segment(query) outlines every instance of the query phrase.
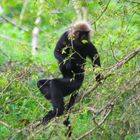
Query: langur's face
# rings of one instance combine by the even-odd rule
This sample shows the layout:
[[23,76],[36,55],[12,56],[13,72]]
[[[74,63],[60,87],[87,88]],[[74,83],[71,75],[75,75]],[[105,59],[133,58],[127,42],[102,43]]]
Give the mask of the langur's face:
[[82,40],[89,42],[90,40],[90,31],[75,31],[75,39],[77,39],[79,41],[84,41]]

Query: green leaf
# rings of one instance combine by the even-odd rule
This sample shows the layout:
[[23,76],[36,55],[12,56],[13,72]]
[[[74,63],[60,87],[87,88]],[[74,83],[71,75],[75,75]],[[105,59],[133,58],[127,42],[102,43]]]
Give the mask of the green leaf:
[[88,41],[86,40],[82,40],[83,45],[84,44],[88,43]]

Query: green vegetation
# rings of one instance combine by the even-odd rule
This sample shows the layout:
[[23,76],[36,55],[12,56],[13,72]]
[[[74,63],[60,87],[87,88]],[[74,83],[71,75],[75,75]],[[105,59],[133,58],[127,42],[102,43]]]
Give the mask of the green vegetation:
[[[106,0],[83,0],[79,1],[61,0],[44,0],[43,4],[40,0],[9,0],[0,0],[0,106],[0,140],[8,139],[12,140],[35,139],[39,140],[46,139],[57,140],[62,139],[74,139],[79,138],[88,132],[93,129],[93,132],[80,139],[99,140],[136,140],[140,139],[140,52],[132,59],[117,70],[113,71],[111,75],[96,88],[90,92],[89,96],[84,97],[83,99],[74,106],[71,112],[70,119],[73,130],[72,138],[67,138],[65,135],[67,128],[63,125],[63,121],[66,116],[66,114],[61,117],[54,120],[48,125],[33,129],[30,127],[33,125],[43,117],[52,107],[50,103],[44,99],[37,88],[36,84],[39,79],[51,77],[59,77],[60,75],[57,62],[54,57],[53,52],[56,43],[63,32],[69,28],[71,24],[75,22],[80,16],[77,11],[82,12],[82,7],[86,8],[88,21],[93,24],[92,25],[93,32],[91,38],[92,42],[96,46],[101,57],[102,69],[100,71],[107,72],[117,63],[140,46],[140,1],[136,0],[114,0],[110,1]],[[82,94],[96,84],[94,72],[93,72],[91,63],[87,63],[86,68],[85,80],[82,87],[79,91],[79,94]],[[32,41],[33,39],[32,32],[35,27],[39,28],[38,41],[38,48],[36,54],[32,56]],[[41,22],[35,23],[36,19],[41,17]],[[68,102],[69,97],[66,97],[65,101]]]

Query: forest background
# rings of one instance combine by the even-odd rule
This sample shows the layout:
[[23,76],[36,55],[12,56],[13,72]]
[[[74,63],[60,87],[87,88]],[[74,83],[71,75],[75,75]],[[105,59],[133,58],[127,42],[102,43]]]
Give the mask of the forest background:
[[[8,139],[12,140],[33,139],[50,139],[54,140],[63,139],[68,139],[65,135],[67,128],[62,124],[67,115],[67,113],[61,117],[55,119],[45,126],[41,126],[33,129],[33,127],[52,107],[50,103],[44,99],[37,88],[36,84],[39,79],[48,78],[59,77],[61,74],[58,69],[58,65],[53,53],[56,43],[60,36],[64,32],[69,28],[71,24],[77,21],[77,19],[86,19],[92,24],[92,31],[91,40],[98,50],[101,60],[102,68],[98,70],[102,72],[104,78],[100,84],[95,81],[95,74],[93,71],[91,63],[87,62],[85,74],[85,79],[83,85],[78,92],[79,92],[79,99],[71,111],[70,118],[72,129],[72,135],[70,139],[109,140],[136,140],[140,139],[140,52],[140,0],[53,0],[0,0],[0,140]],[[69,97],[66,97],[65,102],[68,102]]]

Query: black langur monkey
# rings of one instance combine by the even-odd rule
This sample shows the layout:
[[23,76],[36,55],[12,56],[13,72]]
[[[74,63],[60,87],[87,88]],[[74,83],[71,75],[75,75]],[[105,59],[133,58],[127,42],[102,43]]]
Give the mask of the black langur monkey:
[[[100,66],[100,59],[97,51],[94,45],[91,43],[90,38],[90,34],[91,28],[88,22],[84,21],[80,21],[80,22],[75,23],[71,28],[62,35],[56,45],[56,47],[54,51],[54,54],[57,60],[58,60],[59,68],[61,72],[63,77],[61,78],[57,78],[50,80],[46,79],[42,80],[39,80],[37,84],[41,92],[45,97],[48,100],[50,100],[53,106],[53,110],[49,111],[43,119],[42,119],[41,123],[44,124],[56,116],[59,116],[63,114],[64,110],[64,102],[63,98],[68,95],[79,89],[83,82],[84,78],[84,68],[86,60],[86,56],[90,58],[93,64],[93,67]],[[76,95],[72,96],[71,97],[71,98],[67,108],[68,110],[74,103],[74,101],[76,97]],[[97,83],[101,79],[100,75],[97,75],[96,79]]]

